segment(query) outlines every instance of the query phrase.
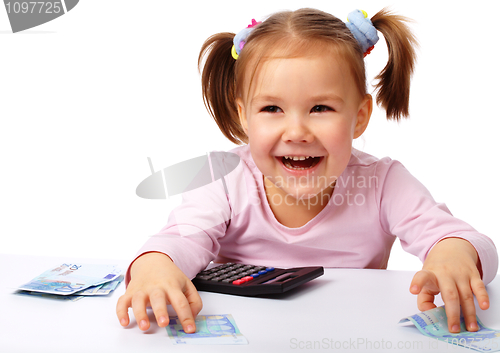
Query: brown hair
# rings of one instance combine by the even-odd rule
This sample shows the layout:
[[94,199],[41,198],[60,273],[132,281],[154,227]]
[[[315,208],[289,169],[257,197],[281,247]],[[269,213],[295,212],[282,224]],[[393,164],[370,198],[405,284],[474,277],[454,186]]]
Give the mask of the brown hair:
[[[202,92],[205,105],[223,133],[229,140],[237,144],[246,143],[248,139],[240,123],[236,105],[236,98],[242,96],[242,87],[245,78],[251,81],[260,62],[270,57],[298,57],[313,50],[328,54],[331,48],[348,62],[352,76],[361,95],[367,94],[364,61],[360,46],[346,25],[333,15],[314,9],[302,9],[292,12],[278,12],[262,23],[256,26],[247,39],[245,45],[237,61],[232,57],[231,50],[235,33],[220,33],[209,37],[203,45],[198,58],[198,64],[202,73]],[[371,19],[375,28],[383,34],[387,44],[389,54],[388,63],[376,78],[378,82],[375,86],[377,93],[376,102],[386,110],[388,119],[398,120],[409,115],[409,97],[410,81],[416,57],[414,48],[417,44],[414,36],[405,24],[408,20],[400,16],[394,15],[383,9]],[[250,72],[254,73],[249,77],[244,77]],[[253,65],[253,71],[247,70]]]

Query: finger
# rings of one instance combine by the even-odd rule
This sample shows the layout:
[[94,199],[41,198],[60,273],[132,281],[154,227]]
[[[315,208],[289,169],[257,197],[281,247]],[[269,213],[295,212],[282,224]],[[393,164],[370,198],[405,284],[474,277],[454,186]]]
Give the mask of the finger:
[[477,331],[478,329],[476,315],[474,300],[474,296],[472,290],[468,281],[467,282],[458,284],[458,290],[460,299],[460,303],[462,314],[464,318],[465,326],[468,331]]
[[167,301],[166,296],[164,292],[160,290],[155,290],[150,294],[149,299],[152,308],[156,318],[157,323],[161,327],[166,327],[169,322],[169,317],[167,309]]
[[425,311],[430,310],[434,308],[436,308],[436,306],[434,303],[435,295],[428,293],[424,290],[419,293],[417,297],[417,305],[419,310],[421,311]]
[[437,281],[435,276],[433,272],[425,270],[421,270],[416,273],[413,278],[410,285],[410,292],[415,295],[420,293],[424,287],[436,287],[436,283]]
[[484,310],[488,309],[490,304],[489,297],[488,293],[487,292],[483,281],[479,278],[475,278],[471,280],[471,286],[472,290],[481,309]]
[[192,283],[189,283],[187,287],[188,287],[185,293],[184,293],[187,299],[192,311],[193,317],[196,317],[202,309],[203,306],[201,298],[198,292],[195,287]]
[[194,318],[192,310],[188,300],[185,295],[182,291],[174,291],[169,293],[169,301],[172,306],[176,312],[181,323],[183,328],[184,332],[189,333],[193,333],[196,331],[196,327]]
[[448,328],[451,333],[460,333],[460,300],[459,293],[454,281],[450,280],[444,280],[440,283],[441,295],[443,300],[445,304],[445,309],[447,317],[448,324]]
[[129,320],[128,309],[131,305],[131,301],[130,297],[126,295],[122,295],[118,300],[117,302],[116,313],[118,318],[121,325],[125,327],[129,324]]
[[424,285],[427,281],[427,276],[425,273],[421,273],[424,271],[418,271],[414,276],[412,279],[410,286],[410,292],[415,295],[419,294]]
[[436,307],[434,303],[435,295],[439,293],[439,289],[437,286],[437,280],[435,276],[431,271],[421,270],[415,274],[410,285],[410,292],[413,294],[418,295],[417,302],[419,310],[424,311],[432,309]]
[[150,326],[149,321],[146,310],[146,306],[148,301],[147,295],[143,292],[140,291],[135,293],[132,299],[132,306],[135,318],[138,324],[139,328],[143,331],[147,330]]

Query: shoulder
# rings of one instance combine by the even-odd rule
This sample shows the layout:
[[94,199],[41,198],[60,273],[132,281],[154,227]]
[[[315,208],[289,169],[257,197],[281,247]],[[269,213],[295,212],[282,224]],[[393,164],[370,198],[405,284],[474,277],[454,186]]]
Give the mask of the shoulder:
[[237,174],[245,169],[251,168],[255,166],[251,157],[250,151],[247,145],[241,146],[228,151],[214,151],[210,152],[210,165],[212,172],[214,181],[232,174]]
[[235,169],[235,174],[241,173],[254,175],[256,177],[260,176],[261,174],[260,170],[257,167],[252,157],[249,144],[241,146],[239,146],[225,153],[229,156],[235,160],[238,159],[238,165]]
[[400,162],[396,160],[386,157],[380,159],[374,156],[364,152],[358,150],[353,148],[350,159],[347,166],[346,170],[349,170],[349,174],[361,174],[380,175],[378,176],[384,175],[388,173],[390,169],[396,167],[396,169],[400,168],[400,167],[404,168]]
[[421,192],[425,191],[425,187],[404,167],[402,163],[389,157],[379,158],[359,150],[353,149],[350,160],[346,169],[341,178],[353,178],[359,182],[364,182],[370,185],[374,185],[378,193],[385,192],[389,188],[395,190],[401,191],[407,188],[416,189]]
[[246,145],[239,146],[227,152],[237,155],[246,165],[251,166],[255,166],[255,164],[251,155],[250,147],[248,144]]
[[256,182],[262,178],[262,174],[255,164],[252,158],[249,145],[243,145],[230,150],[226,152],[211,152],[211,159],[213,174],[215,180],[224,178],[225,182],[232,185],[241,184],[241,181],[246,180],[248,184],[257,187],[259,183]]

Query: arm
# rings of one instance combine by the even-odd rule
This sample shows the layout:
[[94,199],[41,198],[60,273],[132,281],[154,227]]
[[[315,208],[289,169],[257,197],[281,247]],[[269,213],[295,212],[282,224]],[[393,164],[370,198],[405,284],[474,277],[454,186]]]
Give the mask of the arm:
[[135,318],[141,330],[147,330],[150,325],[146,311],[146,306],[151,305],[159,327],[165,327],[170,323],[166,305],[171,304],[181,320],[184,331],[188,333],[195,332],[195,318],[202,308],[201,299],[189,278],[193,278],[197,273],[206,267],[219,251],[220,246],[217,240],[226,234],[227,224],[231,215],[228,199],[222,181],[217,181],[183,194],[183,203],[170,213],[168,222],[158,235],[152,236],[140,250],[136,259],[129,267],[125,281],[127,288],[126,292],[117,302],[116,313],[121,325],[126,327],[129,323],[128,308],[132,307]]
[[131,278],[125,294],[118,299],[116,313],[121,325],[126,327],[129,323],[128,308],[132,307],[139,328],[144,331],[148,329],[150,325],[146,310],[149,304],[152,308],[157,322],[160,327],[166,327],[169,322],[169,316],[167,310],[167,304],[171,304],[181,320],[185,333],[195,332],[195,318],[202,308],[202,301],[195,287],[179,268],[175,265],[169,257],[164,254],[156,252],[151,252],[142,255],[134,261],[130,269]]
[[440,241],[432,248],[424,262],[422,270],[416,273],[410,285],[410,293],[418,295],[417,300],[419,310],[424,311],[437,307],[433,302],[436,294],[440,293],[445,304],[445,308],[448,320],[448,328],[451,333],[460,333],[460,307],[462,310],[467,331],[478,331],[474,301],[474,294],[481,309],[486,310],[489,306],[489,298],[481,277],[481,265],[475,248],[466,240],[458,238],[447,238]]
[[460,306],[463,312],[468,331],[477,331],[473,298],[476,294],[481,309],[487,309],[489,305],[488,297],[484,286],[494,278],[498,267],[498,256],[493,242],[486,236],[481,234],[468,224],[454,217],[444,204],[436,203],[427,189],[417,180],[399,163],[391,161],[381,164],[383,185],[380,191],[381,223],[388,233],[398,236],[404,249],[420,258],[424,267],[415,275],[410,286],[410,292],[418,295],[417,302],[420,310],[426,310],[436,307],[433,303],[434,296],[440,293],[445,304],[450,332],[457,332],[453,327],[459,324]]

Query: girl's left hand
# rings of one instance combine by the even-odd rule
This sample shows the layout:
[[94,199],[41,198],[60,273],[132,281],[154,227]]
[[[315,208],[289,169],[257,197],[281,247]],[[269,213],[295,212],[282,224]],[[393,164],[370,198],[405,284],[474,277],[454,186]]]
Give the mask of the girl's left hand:
[[437,243],[432,249],[424,262],[422,270],[416,273],[412,280],[410,287],[410,293],[417,295],[418,310],[424,311],[435,308],[434,297],[440,293],[445,304],[445,309],[448,321],[448,328],[451,334],[460,332],[460,306],[462,310],[467,331],[478,331],[474,298],[476,296],[480,308],[485,311],[489,306],[489,298],[480,273],[480,264],[476,250],[468,241],[460,238],[446,238]]

